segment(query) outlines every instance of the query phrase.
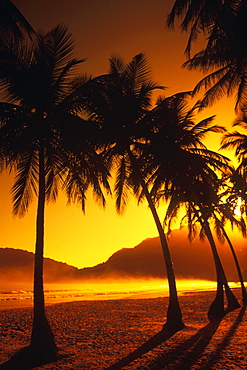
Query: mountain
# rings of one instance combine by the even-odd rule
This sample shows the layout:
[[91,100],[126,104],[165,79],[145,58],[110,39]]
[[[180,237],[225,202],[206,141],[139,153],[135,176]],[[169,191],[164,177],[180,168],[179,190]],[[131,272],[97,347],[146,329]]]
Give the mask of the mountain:
[[[120,277],[151,278],[163,278],[166,276],[165,265],[161,248],[158,236],[157,238],[146,239],[134,248],[123,248],[112,255],[106,262],[90,268],[85,268],[81,271],[80,275],[86,278],[108,277],[116,278]],[[215,270],[211,250],[208,244],[197,239],[192,243],[189,242],[186,232],[177,230],[172,235],[169,241],[169,245],[175,272],[177,278],[194,278],[210,280],[215,280]],[[238,281],[236,270],[229,247],[225,242],[224,244],[218,244],[218,250],[229,281]],[[247,244],[245,239],[241,239],[231,234],[231,239],[236,251],[246,281],[247,279]]]
[[[7,282],[15,280],[18,281],[24,281],[28,282],[32,281],[33,277],[34,254],[23,250],[10,248],[0,248],[0,282]],[[79,270],[75,267],[67,265],[66,263],[58,262],[54,260],[49,258],[44,258],[44,271],[45,281],[49,283],[56,282],[64,282],[76,279],[77,274]]]
[[[77,282],[90,279],[95,280],[107,279],[148,278],[164,278],[166,274],[164,261],[160,244],[158,238],[150,238],[145,240],[133,248],[124,248],[116,252],[105,262],[93,267],[80,269],[48,258],[44,259],[44,274],[45,282],[50,283]],[[170,249],[175,271],[176,277],[181,278],[194,278],[211,280],[215,280],[215,271],[213,263],[211,251],[207,242],[203,243],[197,239],[191,244],[186,237],[186,232],[176,230],[172,235],[169,241]],[[34,255],[30,252],[9,248],[0,248],[0,281],[32,281]],[[236,271],[228,245],[226,244],[218,244],[218,250],[228,278],[230,281],[238,281]],[[246,241],[233,234],[231,238],[234,245],[244,274],[245,280],[247,280],[247,250]]]

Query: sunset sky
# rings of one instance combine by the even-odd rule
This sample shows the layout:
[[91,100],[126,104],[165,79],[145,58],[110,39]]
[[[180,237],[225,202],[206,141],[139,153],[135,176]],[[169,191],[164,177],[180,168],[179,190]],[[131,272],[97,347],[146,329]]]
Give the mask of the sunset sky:
[[[166,16],[173,4],[173,0],[34,0],[12,0],[36,30],[47,31],[60,23],[66,24],[71,32],[76,42],[75,57],[88,59],[82,64],[78,72],[91,74],[95,76],[108,72],[108,58],[113,54],[118,54],[129,62],[134,55],[145,51],[153,71],[153,79],[160,84],[167,86],[165,93],[166,97],[178,92],[192,90],[202,75],[198,72],[191,72],[181,68],[185,58],[183,54],[187,38],[187,34],[181,34],[178,27],[173,31],[166,29],[165,24]],[[124,247],[133,247],[146,238],[157,236],[155,226],[146,203],[138,207],[136,201],[131,198],[127,209],[124,215],[120,216],[116,214],[113,199],[108,199],[107,209],[103,210],[93,201],[89,192],[86,207],[86,216],[81,212],[80,207],[75,205],[67,206],[65,196],[61,193],[56,203],[48,205],[46,209],[45,238],[45,256],[73,265],[79,268],[93,266],[106,260],[114,252]],[[0,174],[0,181],[1,206],[0,215],[0,246],[18,248],[34,252],[35,237],[36,201],[32,204],[26,216],[21,219],[12,217],[12,209],[10,193],[10,189],[13,183],[13,175]],[[218,104],[202,113],[200,119],[217,113],[216,123],[230,127],[234,117],[234,103],[232,99],[223,99]],[[207,141],[208,147],[217,151],[220,141],[213,135]],[[164,215],[164,208],[159,208],[160,216]]]

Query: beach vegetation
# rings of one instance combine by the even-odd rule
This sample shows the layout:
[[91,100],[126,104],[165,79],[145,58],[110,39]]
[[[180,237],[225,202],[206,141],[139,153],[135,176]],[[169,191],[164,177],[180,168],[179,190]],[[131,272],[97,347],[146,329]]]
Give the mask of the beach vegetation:
[[107,160],[114,173],[115,180],[114,191],[116,198],[116,209],[118,213],[122,213],[127,205],[129,195],[132,191],[137,197],[141,190],[147,201],[155,222],[159,235],[165,262],[170,291],[169,304],[165,327],[172,329],[180,329],[184,326],[177,294],[175,277],[169,249],[165,234],[146,181],[147,175],[144,170],[143,163],[143,154],[146,149],[149,131],[153,129],[151,108],[153,91],[165,88],[152,81],[150,74],[150,69],[146,56],[142,53],[137,55],[127,64],[118,56],[112,56],[109,60],[110,64],[109,73],[95,78],[91,81],[91,90],[87,89],[87,99],[85,99],[85,108],[90,117],[99,122],[102,128],[102,154]]
[[218,202],[218,190],[219,176],[229,176],[232,171],[228,158],[210,150],[201,141],[210,133],[221,133],[225,131],[223,127],[213,124],[213,116],[196,123],[194,119],[196,111],[200,108],[200,102],[190,109],[188,105],[188,94],[180,94],[160,101],[155,111],[155,129],[154,134],[150,141],[150,150],[151,156],[150,166],[153,166],[152,175],[149,180],[153,184],[151,194],[156,203],[164,198],[168,205],[165,220],[168,225],[168,232],[170,232],[172,221],[178,219],[181,208],[185,211],[185,217],[181,212],[182,222],[187,224],[189,231],[189,237],[192,241],[196,234],[196,226],[198,221],[201,226],[201,236],[206,235],[211,247],[216,269],[217,285],[216,304],[214,301],[209,311],[210,318],[224,315],[223,284],[225,287],[230,306],[239,307],[230,290],[211,231],[209,221],[213,205]]
[[74,42],[70,34],[64,26],[58,25],[45,35],[37,34],[32,41],[24,39],[20,42],[3,47],[4,53],[1,62],[1,71],[0,76],[1,90],[5,97],[5,101],[0,104],[1,125],[0,130],[0,140],[3,169],[15,172],[15,181],[12,188],[13,206],[13,214],[23,216],[27,211],[34,197],[38,198],[37,210],[34,276],[34,315],[31,339],[29,351],[42,361],[49,360],[55,356],[57,350],[52,331],[45,314],[43,276],[45,204],[50,201],[54,202],[57,198],[59,189],[66,190],[69,202],[80,202],[83,211],[85,209],[86,191],[91,187],[96,198],[105,204],[105,198],[101,187],[102,183],[106,191],[110,191],[108,183],[109,172],[95,148],[92,140],[97,130],[96,123],[84,120],[80,115],[80,108],[78,101],[77,85],[74,81],[75,68],[84,61],[73,57]]

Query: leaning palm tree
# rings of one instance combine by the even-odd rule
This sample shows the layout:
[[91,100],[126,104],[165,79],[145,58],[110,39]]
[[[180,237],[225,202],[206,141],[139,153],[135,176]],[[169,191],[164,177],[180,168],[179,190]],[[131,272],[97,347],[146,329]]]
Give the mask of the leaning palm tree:
[[[203,200],[204,204],[200,203],[198,205],[198,199],[193,201],[193,196],[184,192],[182,199],[177,199],[176,194],[171,197],[171,201],[169,204],[168,210],[164,221],[170,223],[174,217],[176,218],[181,208],[186,209],[186,214],[182,217],[181,225],[187,224],[189,231],[189,239],[192,240],[196,236],[197,228],[200,228],[200,239],[204,241],[206,237],[211,247],[216,272],[217,288],[215,298],[210,306],[208,313],[208,317],[210,321],[217,319],[220,317],[224,316],[225,312],[233,310],[240,307],[228,284],[225,272],[217,250],[217,248],[211,228],[212,221],[206,205],[205,204],[205,196]],[[223,289],[224,287],[228,303],[227,311],[224,308],[224,293]]]
[[[222,149],[235,149],[235,154],[238,160],[239,164],[234,173],[231,179],[233,185],[228,195],[228,198],[231,203],[236,204],[240,199],[241,203],[241,213],[246,219],[247,203],[247,189],[246,185],[247,175],[247,135],[244,133],[247,129],[247,121],[246,112],[244,108],[240,113],[233,126],[238,126],[240,129],[240,131],[235,131],[231,133],[227,133],[223,138],[222,143]],[[243,300],[246,301],[246,295],[243,290]]]
[[142,172],[140,158],[144,150],[147,134],[152,126],[152,115],[149,111],[151,106],[151,97],[154,90],[160,87],[150,79],[150,70],[144,54],[139,54],[134,57],[130,63],[126,64],[121,58],[114,56],[110,58],[110,67],[109,74],[95,78],[87,85],[85,102],[85,107],[89,115],[99,122],[102,128],[102,149],[105,157],[111,165],[115,174],[115,184],[116,204],[117,212],[121,213],[126,207],[129,193],[132,189],[137,193],[140,188],[142,189],[151,211],[159,234],[166,267],[169,287],[169,302],[165,327],[174,330],[179,330],[184,326],[180,307],[177,294],[175,276],[166,237],[147,185],[145,172]]
[[8,52],[8,64],[3,62],[0,75],[0,86],[8,101],[0,104],[0,116],[1,120],[0,135],[1,158],[5,168],[16,171],[15,182],[12,189],[13,201],[13,214],[24,215],[34,196],[38,197],[36,228],[36,236],[34,278],[34,313],[32,333],[29,349],[34,354],[37,361],[47,361],[55,357],[57,350],[53,334],[45,314],[43,278],[44,231],[45,203],[49,201],[55,201],[60,188],[66,190],[69,201],[80,201],[83,211],[85,207],[85,193],[91,185],[96,196],[104,202],[104,195],[100,187],[101,181],[108,191],[109,189],[107,180],[109,173],[95,148],[97,141],[97,123],[87,122],[80,117],[79,96],[73,82],[73,75],[75,67],[83,61],[73,58],[73,40],[65,27],[59,25],[44,35],[39,35],[33,44],[24,42],[13,45]]
[[[212,208],[212,214],[209,222],[214,224],[214,228],[219,241],[223,243],[226,241],[229,246],[236,268],[239,280],[241,286],[242,296],[242,301],[247,303],[247,292],[244,284],[244,280],[241,269],[237,254],[225,227],[227,222],[231,224],[232,230],[235,226],[242,233],[243,237],[246,237],[246,223],[243,214],[236,214],[236,211],[239,206],[239,197],[233,189],[232,185],[224,185],[224,191],[218,194],[219,200]],[[230,177],[234,178],[234,174]]]
[[[209,315],[210,319],[216,316],[220,316],[224,313],[223,290],[223,285],[226,286],[229,306],[234,307],[239,306],[233,297],[229,288],[227,282],[217,251],[211,232],[209,224],[209,211],[211,204],[217,200],[215,189],[217,188],[218,180],[216,172],[223,173],[229,173],[231,170],[227,158],[209,150],[203,145],[202,140],[208,133],[215,132],[215,133],[224,131],[223,127],[211,124],[213,117],[204,120],[196,124],[194,123],[193,118],[196,110],[201,106],[198,102],[192,109],[188,109],[187,103],[185,95],[181,94],[161,101],[156,109],[156,121],[154,134],[149,143],[151,148],[150,152],[153,156],[150,166],[153,167],[152,174],[149,180],[153,185],[151,193],[155,202],[163,197],[169,204],[166,219],[177,217],[178,210],[182,204],[187,206],[187,217],[189,221],[188,225],[193,225],[193,221],[195,217],[199,220],[210,242],[215,263],[218,285],[216,299],[210,308]],[[191,228],[190,232],[192,236],[195,229]]]

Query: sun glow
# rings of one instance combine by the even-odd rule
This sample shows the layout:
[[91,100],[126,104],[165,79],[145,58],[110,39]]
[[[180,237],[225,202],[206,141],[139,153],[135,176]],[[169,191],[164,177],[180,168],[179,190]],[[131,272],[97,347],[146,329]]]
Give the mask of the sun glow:
[[234,211],[235,216],[241,217],[242,215],[242,202],[241,198],[238,198],[238,199],[237,205]]
[[[169,297],[169,290],[167,280],[159,279],[124,279],[122,280],[88,281],[79,283],[49,284],[45,284],[45,300],[47,305],[51,304],[64,302],[92,300],[130,299]],[[32,284],[20,283],[12,285],[6,284],[4,286],[0,284],[0,310],[9,307],[28,307],[33,305],[33,301]],[[177,279],[177,291],[179,296],[186,294],[192,294],[203,291],[214,291],[216,288],[216,282],[214,281],[195,279]],[[239,287],[239,283],[229,282],[231,288]]]

